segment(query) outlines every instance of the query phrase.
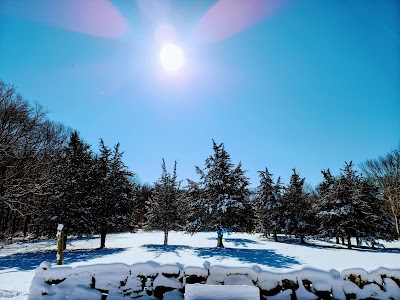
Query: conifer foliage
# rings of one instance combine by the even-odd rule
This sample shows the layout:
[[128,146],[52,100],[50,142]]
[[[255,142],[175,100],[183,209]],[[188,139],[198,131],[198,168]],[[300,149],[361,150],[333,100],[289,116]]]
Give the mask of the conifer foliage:
[[126,230],[129,226],[130,218],[133,212],[133,195],[134,187],[133,183],[128,179],[134,175],[132,172],[130,172],[122,161],[122,154],[119,150],[119,144],[115,145],[113,150],[107,147],[101,138],[100,143],[100,156],[96,159],[97,163],[96,174],[96,185],[93,187],[95,191],[94,216],[96,225],[96,232],[99,232],[101,236],[100,248],[104,248],[106,236],[107,232]]
[[52,188],[52,192],[55,196],[53,204],[45,213],[50,214],[53,221],[53,228],[56,223],[63,223],[67,234],[79,235],[101,233],[100,248],[105,248],[106,233],[129,229],[129,224],[133,208],[133,195],[134,187],[129,178],[133,175],[122,162],[122,154],[119,150],[119,144],[115,145],[113,149],[108,148],[100,139],[100,155],[94,156],[90,146],[81,139],[76,131],[71,133],[69,142],[64,149],[58,167],[58,177]]
[[229,229],[235,231],[251,231],[253,228],[253,211],[248,199],[250,194],[249,187],[249,182],[244,172],[240,162],[236,167],[232,164],[230,156],[225,149],[224,144],[217,144],[213,139],[213,147],[214,153],[206,159],[204,170],[196,166],[196,171],[200,177],[199,182],[189,180],[188,183],[190,199],[191,202],[188,231],[193,232],[205,229],[218,231],[218,240],[217,247],[223,247],[223,234],[224,230]]
[[277,235],[281,230],[283,222],[282,215],[283,215],[282,206],[281,192],[282,188],[281,182],[279,177],[275,185],[271,175],[266,167],[264,171],[259,171],[260,180],[260,184],[258,190],[259,195],[257,200],[258,204],[259,213],[258,214],[262,225],[262,229],[267,236],[267,233],[272,233],[275,241],[278,241]]
[[55,211],[52,217],[56,222],[63,224],[69,234],[76,234],[80,235],[93,233],[95,229],[95,223],[92,217],[94,210],[95,193],[93,188],[96,184],[96,165],[93,157],[93,153],[90,146],[81,139],[76,131],[71,133],[69,143],[63,150],[58,168],[58,176],[56,184],[54,186],[55,200],[54,207]]
[[356,237],[358,242],[364,241],[373,245],[377,244],[377,239],[382,239],[389,240],[393,238],[392,225],[388,216],[384,210],[385,206],[383,200],[378,197],[378,189],[371,181],[360,176],[354,169],[354,164],[351,162],[345,164],[338,178],[333,177],[329,170],[323,172],[324,179],[319,188],[320,196],[315,208],[319,226],[319,235],[325,237],[336,237],[337,241],[341,237],[346,237],[348,248],[351,248],[351,237]]
[[291,176],[289,185],[285,189],[283,197],[284,219],[284,230],[287,234],[291,234],[300,237],[300,243],[305,243],[305,236],[312,233],[313,220],[313,216],[311,204],[308,200],[308,196],[303,189],[305,179],[300,177],[294,168]]
[[316,219],[319,226],[317,235],[318,237],[329,238],[335,237],[338,244],[339,242],[339,237],[342,237],[343,235],[342,229],[338,226],[340,223],[339,215],[336,211],[337,206],[336,197],[336,180],[331,173],[330,169],[320,171],[323,175],[323,182],[319,185],[318,189],[319,197],[317,198],[317,202],[314,206],[316,213]]
[[146,228],[162,230],[164,233],[164,245],[168,245],[168,234],[170,230],[178,230],[183,228],[185,217],[185,199],[182,192],[180,189],[180,182],[177,181],[177,164],[175,160],[173,173],[171,174],[167,171],[164,158],[162,161],[162,173],[160,179],[155,184],[155,186],[147,203],[147,219]]

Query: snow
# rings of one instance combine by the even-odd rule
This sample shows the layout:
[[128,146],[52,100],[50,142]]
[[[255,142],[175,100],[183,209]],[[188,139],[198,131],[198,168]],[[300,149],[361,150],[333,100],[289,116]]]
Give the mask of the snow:
[[182,288],[182,284],[178,281],[168,278],[160,274],[155,278],[153,285],[154,288],[161,286],[174,287],[172,288],[178,289]]
[[[163,233],[159,231],[140,231],[135,233],[107,234],[107,249],[98,249],[100,242],[99,236],[88,238],[77,238],[69,240],[64,255],[64,263],[72,267],[87,266],[88,274],[94,274],[100,278],[96,283],[96,287],[106,287],[113,282],[107,279],[106,273],[114,274],[115,278],[114,284],[127,279],[131,288],[139,287],[136,275],[157,277],[158,273],[157,263],[161,265],[163,277],[167,279],[166,274],[181,274],[183,269],[188,274],[207,277],[209,269],[211,278],[217,285],[221,281],[230,280],[231,284],[239,283],[241,273],[234,273],[245,268],[252,282],[257,277],[265,289],[271,289],[277,285],[281,279],[279,274],[284,273],[296,280],[297,276],[294,271],[307,268],[306,277],[313,282],[315,290],[325,290],[333,282],[355,271],[362,280],[384,284],[388,289],[385,294],[399,299],[400,291],[397,285],[390,277],[399,277],[400,261],[400,241],[384,243],[386,249],[382,250],[355,249],[349,250],[327,242],[310,241],[314,244],[302,245],[291,243],[276,243],[256,235],[235,233],[225,236],[224,249],[216,249],[217,237],[215,232],[204,232],[193,235],[185,234],[181,232],[170,232],[169,237],[170,246],[163,247]],[[51,261],[54,269],[57,241],[54,239],[35,242],[21,242],[5,245],[0,250],[0,298],[18,300],[27,299],[30,286],[37,267],[50,269],[50,264],[40,264],[44,261]],[[356,290],[358,296],[360,292],[372,294],[379,292],[374,285],[361,289],[350,284],[347,288]],[[45,280],[62,278],[69,269],[64,267],[58,267],[58,272]],[[88,284],[85,278],[80,287],[70,288],[71,295],[84,293],[83,288]],[[130,277],[119,277],[123,268],[128,268],[127,265],[132,265]],[[332,293],[337,299],[344,298],[343,290],[334,287]],[[100,268],[89,266],[95,264],[116,264]],[[285,291],[273,297],[286,297],[289,292]],[[236,271],[228,275],[224,271],[227,267]],[[382,279],[378,274],[386,274],[387,278]],[[346,269],[354,269],[343,273],[339,273]],[[155,263],[145,263],[152,260]],[[159,281],[166,280],[160,277]]]
[[185,290],[185,300],[260,300],[260,293],[258,288],[253,286],[239,285],[232,286],[218,285],[191,284],[190,284],[187,284]]
[[205,268],[197,267],[186,267],[185,269],[185,273],[188,275],[193,275],[201,277],[207,277],[208,275],[208,267],[205,266]]
[[164,295],[164,296],[163,300],[184,300],[184,298],[183,294],[175,290],[174,291],[166,292]]

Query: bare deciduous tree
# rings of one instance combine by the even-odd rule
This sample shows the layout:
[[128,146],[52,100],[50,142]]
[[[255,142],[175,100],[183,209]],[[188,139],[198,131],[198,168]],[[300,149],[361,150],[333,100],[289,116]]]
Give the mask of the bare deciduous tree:
[[58,151],[67,138],[67,132],[64,126],[50,121],[46,117],[46,111],[38,104],[32,105],[19,94],[14,87],[0,81],[0,209],[3,213],[1,217],[1,231],[8,227],[13,234],[17,226],[18,220],[24,217],[27,223],[27,217],[35,213],[35,201],[45,193],[46,187],[52,183],[51,172]]
[[400,187],[400,143],[397,148],[387,154],[376,159],[370,159],[361,164],[361,168],[364,174],[376,182],[382,190],[382,196],[386,201],[388,211],[389,209],[390,214],[394,220],[397,234],[400,237]]

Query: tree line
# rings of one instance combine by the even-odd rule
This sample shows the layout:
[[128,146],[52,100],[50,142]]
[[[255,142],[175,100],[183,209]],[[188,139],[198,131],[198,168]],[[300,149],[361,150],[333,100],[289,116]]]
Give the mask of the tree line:
[[134,180],[134,175],[123,162],[119,144],[109,148],[100,138],[98,154],[74,131],[48,119],[45,110],[38,104],[32,105],[18,94],[15,88],[0,81],[0,239],[22,235],[37,238],[43,236],[54,236],[58,222],[64,224],[67,235],[85,235],[100,234],[100,247],[105,247],[107,232],[133,231],[139,228],[163,230],[164,234],[164,244],[168,244],[168,232],[172,230],[182,230],[192,233],[207,230],[218,231],[217,247],[223,247],[223,236],[225,231],[252,232],[261,232],[277,241],[283,234],[298,237],[301,244],[311,237],[315,238],[334,239],[351,247],[351,238],[355,238],[359,245],[362,241],[373,247],[378,246],[378,240],[393,240],[399,237],[400,199],[400,146],[386,155],[361,164],[361,173],[356,171],[352,162],[345,163],[338,176],[332,176],[330,169],[322,170],[323,181],[314,189],[310,189],[295,168],[288,184],[284,185],[279,177],[275,180],[267,168],[259,172],[260,182],[258,188],[252,190],[241,164],[234,165],[223,143],[212,141],[213,153],[207,157],[203,168],[197,167],[198,180],[188,179],[186,186],[177,180],[177,166],[176,161],[171,174],[162,159],[160,178],[152,185],[140,184]]

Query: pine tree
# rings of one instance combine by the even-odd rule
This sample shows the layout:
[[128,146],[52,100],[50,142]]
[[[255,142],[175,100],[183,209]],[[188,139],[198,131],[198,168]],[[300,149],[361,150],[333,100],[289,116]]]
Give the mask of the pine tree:
[[134,187],[132,182],[128,179],[134,175],[127,168],[122,161],[122,154],[119,150],[119,144],[115,145],[113,150],[107,147],[101,138],[100,143],[100,155],[97,160],[96,179],[95,193],[94,214],[96,229],[101,234],[100,248],[105,248],[106,233],[111,232],[127,230],[129,228],[133,206],[133,195]]
[[347,243],[349,250],[351,247],[351,237],[358,236],[357,231],[359,216],[357,208],[361,206],[361,199],[358,197],[356,197],[357,189],[357,183],[359,179],[357,174],[353,167],[352,161],[349,163],[345,163],[344,169],[341,170],[341,174],[336,182],[335,189],[335,195],[336,211],[335,211],[339,218],[339,222],[342,232],[347,239]]
[[76,131],[71,133],[69,143],[63,150],[58,168],[58,176],[52,190],[55,194],[54,213],[52,219],[59,223],[63,223],[67,233],[72,234],[92,234],[95,229],[95,223],[92,217],[94,204],[95,168],[95,162],[92,151],[89,145],[82,141]]
[[274,239],[276,241],[278,241],[277,237],[277,233],[281,230],[282,216],[282,206],[280,197],[281,187],[280,179],[279,177],[275,186],[272,178],[272,174],[269,173],[267,167],[264,171],[259,171],[260,181],[260,186],[258,187],[259,193],[259,198],[258,198],[262,227],[266,236],[268,232],[273,233]]
[[303,188],[305,178],[301,178],[294,168],[291,176],[290,183],[285,189],[283,197],[283,204],[285,220],[284,228],[286,233],[291,234],[300,237],[300,243],[305,244],[304,237],[312,231],[312,223],[313,225],[312,215],[311,204],[308,200],[307,194],[304,193]]
[[229,229],[235,231],[243,230],[246,231],[251,231],[254,225],[253,220],[254,214],[248,199],[250,194],[248,178],[245,176],[240,163],[235,169],[231,161],[230,156],[225,149],[223,144],[217,145],[213,140],[213,146],[214,154],[208,157],[205,162],[205,169],[196,168],[196,172],[200,175],[200,182],[188,181],[189,192],[191,204],[191,215],[189,216],[190,222],[187,230],[194,232],[204,229],[211,230],[217,230],[218,234],[218,240],[217,247],[223,247],[223,234],[224,230]]
[[329,170],[323,172],[324,180],[319,189],[320,196],[315,207],[317,212],[317,218],[320,225],[320,236],[327,237],[336,237],[337,243],[340,235],[340,237],[346,237],[348,248],[351,249],[351,237],[355,237],[358,245],[362,241],[369,243],[373,246],[377,244],[377,239],[391,240],[394,236],[394,232],[390,229],[392,225],[389,218],[384,209],[383,200],[378,197],[379,192],[376,186],[370,181],[358,175],[353,166],[353,162],[346,163],[337,179],[331,175]]
[[184,222],[185,204],[183,194],[180,190],[180,182],[177,181],[177,175],[176,168],[177,164],[175,160],[173,175],[172,175],[167,171],[164,159],[162,161],[162,173],[160,179],[157,181],[147,204],[147,221],[145,227],[149,229],[154,229],[163,230],[164,234],[164,245],[168,245],[168,234],[170,230],[175,230],[182,229]]
[[336,188],[337,179],[332,175],[330,169],[325,170],[320,171],[322,172],[324,178],[323,182],[319,185],[318,189],[319,197],[317,198],[317,202],[314,206],[316,213],[316,217],[318,225],[318,232],[317,236],[325,238],[336,238],[336,243],[339,243],[339,238],[343,236],[343,232],[340,223],[340,219],[338,213],[336,209],[337,205],[335,188]]
[[361,243],[363,241],[369,243],[372,247],[378,244],[378,239],[390,241],[395,239],[396,234],[391,220],[385,209],[385,200],[379,197],[379,189],[373,182],[362,177],[358,183],[357,196],[361,198],[361,206],[358,208],[361,210],[357,235],[358,234]]

